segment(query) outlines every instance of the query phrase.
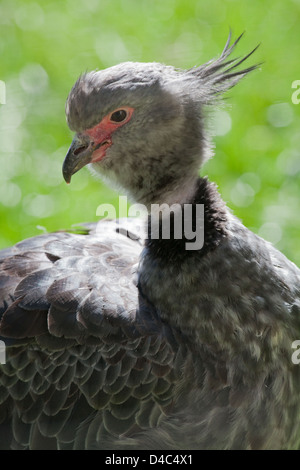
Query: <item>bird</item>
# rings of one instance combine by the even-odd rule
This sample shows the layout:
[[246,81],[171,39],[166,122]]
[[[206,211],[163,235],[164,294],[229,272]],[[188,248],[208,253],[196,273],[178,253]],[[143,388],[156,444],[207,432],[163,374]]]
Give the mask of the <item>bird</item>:
[[244,63],[257,49],[240,58],[231,57],[242,36],[233,41],[230,34],[221,55],[202,65],[185,70],[158,63],[125,62],[106,69],[83,73],[71,89],[66,104],[67,124],[76,133],[63,163],[63,177],[68,184],[76,172],[87,165],[94,175],[128,195],[133,202],[147,208],[146,219],[124,218],[81,225],[73,230],[48,233],[24,240],[0,252],[0,335],[5,344],[6,360],[0,366],[0,447],[4,449],[192,450],[215,449],[239,450],[298,449],[300,442],[300,369],[292,360],[292,344],[300,334],[300,270],[271,244],[247,229],[225,204],[215,185],[198,172],[213,153],[207,126],[206,110],[218,105],[224,93],[257,68],[258,64],[245,67]]

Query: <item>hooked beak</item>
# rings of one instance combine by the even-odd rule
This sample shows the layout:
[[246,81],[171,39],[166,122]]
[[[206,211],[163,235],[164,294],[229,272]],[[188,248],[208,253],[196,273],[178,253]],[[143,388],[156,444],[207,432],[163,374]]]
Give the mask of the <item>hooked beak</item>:
[[63,172],[63,176],[66,182],[70,183],[72,175],[78,171],[87,164],[91,162],[93,153],[95,149],[94,143],[86,139],[81,138],[79,135],[76,135],[73,140],[63,163],[62,172]]

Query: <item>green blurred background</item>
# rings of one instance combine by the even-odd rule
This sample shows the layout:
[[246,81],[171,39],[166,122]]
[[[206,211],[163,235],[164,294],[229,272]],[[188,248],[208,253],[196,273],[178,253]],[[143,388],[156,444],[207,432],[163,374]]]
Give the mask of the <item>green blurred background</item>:
[[72,137],[65,122],[64,107],[68,92],[80,73],[97,68],[101,69],[123,61],[157,61],[185,68],[207,61],[221,52],[231,26],[235,37],[245,30],[246,34],[236,50],[237,55],[245,54],[261,42],[261,46],[249,63],[264,62],[260,70],[254,72],[229,93],[226,107],[217,111],[214,118],[216,154],[201,171],[218,184],[221,193],[228,204],[249,228],[272,242],[300,266],[299,220],[300,208],[300,105],[292,104],[292,82],[300,79],[300,0],[267,0],[263,1],[219,0],[88,0],[38,1],[0,0],[0,79],[6,84],[6,104],[0,104],[0,214],[1,220],[0,247],[5,247],[27,237],[48,231],[71,227],[75,223],[97,220],[96,209],[99,204],[110,202],[117,204],[118,195],[93,178],[86,168],[74,176],[71,185],[67,186],[62,179],[61,166]]

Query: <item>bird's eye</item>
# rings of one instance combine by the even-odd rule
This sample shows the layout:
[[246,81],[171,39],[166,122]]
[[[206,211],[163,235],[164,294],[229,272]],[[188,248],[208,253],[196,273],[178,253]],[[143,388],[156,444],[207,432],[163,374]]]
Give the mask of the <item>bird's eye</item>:
[[113,112],[110,117],[110,120],[114,122],[121,122],[125,120],[127,116],[127,111],[123,109],[120,109]]

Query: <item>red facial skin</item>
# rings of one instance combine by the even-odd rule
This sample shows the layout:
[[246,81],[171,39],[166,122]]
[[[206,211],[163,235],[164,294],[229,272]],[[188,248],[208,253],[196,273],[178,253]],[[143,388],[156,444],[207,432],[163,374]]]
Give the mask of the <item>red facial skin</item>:
[[[95,150],[92,157],[91,163],[97,162],[101,160],[105,157],[106,151],[113,143],[112,140],[112,133],[125,124],[131,119],[134,109],[130,107],[125,106],[115,110],[111,113],[107,115],[103,118],[101,122],[92,128],[85,131],[84,134],[87,135],[94,144]],[[112,121],[111,118],[112,114],[119,110],[124,110],[127,112],[127,116],[123,121],[119,122]]]

